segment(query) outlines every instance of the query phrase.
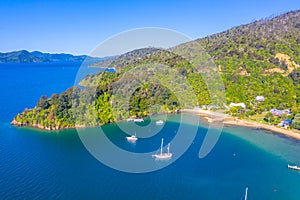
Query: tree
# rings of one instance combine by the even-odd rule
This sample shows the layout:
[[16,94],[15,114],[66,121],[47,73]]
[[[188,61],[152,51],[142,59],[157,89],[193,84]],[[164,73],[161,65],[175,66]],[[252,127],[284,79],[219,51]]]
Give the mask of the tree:
[[273,123],[275,119],[272,113],[268,112],[268,114],[267,112],[264,118],[264,122],[265,121],[269,123]]
[[296,114],[295,116],[292,124],[295,129],[300,129],[300,113]]
[[50,102],[49,104],[48,97],[45,95],[41,96],[42,97],[38,100],[37,104],[37,107],[43,109],[48,109],[50,106]]

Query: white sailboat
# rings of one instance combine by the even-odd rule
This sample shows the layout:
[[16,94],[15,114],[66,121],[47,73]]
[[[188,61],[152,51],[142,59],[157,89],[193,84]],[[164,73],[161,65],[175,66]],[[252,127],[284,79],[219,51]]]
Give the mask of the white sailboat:
[[136,133],[135,135],[128,136],[126,137],[127,141],[134,143],[139,139],[136,137]]
[[172,153],[170,153],[170,142],[168,145],[167,149],[167,153],[163,153],[162,149],[163,147],[163,137],[162,140],[160,149],[160,153],[159,154],[155,154],[151,156],[158,160],[167,160],[172,158]]

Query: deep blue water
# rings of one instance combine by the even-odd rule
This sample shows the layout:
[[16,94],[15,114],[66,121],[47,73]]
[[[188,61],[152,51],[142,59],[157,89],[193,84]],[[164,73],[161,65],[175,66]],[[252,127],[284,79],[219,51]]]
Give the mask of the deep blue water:
[[[300,173],[286,168],[288,163],[300,165],[300,142],[283,136],[264,131],[241,127],[226,127],[215,147],[208,156],[202,159],[198,159],[198,152],[206,132],[205,127],[199,127],[197,134],[192,145],[178,160],[167,167],[154,172],[134,174],[117,171],[103,164],[94,158],[85,148],[75,130],[67,130],[56,132],[41,131],[28,128],[16,128],[9,124],[15,115],[26,107],[33,107],[42,94],[49,95],[61,92],[73,85],[79,64],[50,64],[0,64],[1,86],[0,105],[0,199],[47,199],[51,198],[74,199],[223,199],[242,199],[246,187],[248,187],[248,199],[300,199]],[[108,125],[103,128],[106,134],[113,143],[126,150],[134,152],[146,152],[156,150],[159,146],[161,137],[165,138],[166,142],[171,141],[178,126],[179,115],[169,115],[168,121],[159,134],[149,138],[139,139],[135,145],[131,144],[124,140],[125,134],[114,124]],[[99,128],[82,129],[86,135],[95,133]],[[131,126],[130,123],[124,122],[126,126]]]

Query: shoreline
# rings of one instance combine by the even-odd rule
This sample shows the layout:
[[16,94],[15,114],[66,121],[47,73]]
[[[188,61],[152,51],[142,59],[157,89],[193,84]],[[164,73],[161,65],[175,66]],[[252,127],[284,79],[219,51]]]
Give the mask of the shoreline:
[[232,121],[224,121],[224,124],[228,125],[239,126],[250,127],[255,128],[262,129],[274,132],[278,134],[284,135],[298,140],[300,141],[300,132],[296,130],[286,129],[274,126],[263,124],[255,122],[248,121],[244,120],[236,119]]
[[52,132],[50,131],[56,132],[54,131],[59,131],[71,129],[84,128],[88,128],[88,126],[79,125],[63,127],[46,127],[39,124],[29,124],[18,122],[14,119],[12,119],[14,120],[10,122],[10,125],[18,127],[28,127],[41,130],[47,131]]
[[233,126],[237,126],[250,127],[255,128],[262,129],[274,132],[278,134],[284,135],[300,141],[300,131],[293,129],[294,130],[288,129],[286,129],[274,126],[264,124],[256,122],[238,119],[228,115],[221,113],[211,111],[207,110],[197,109],[198,110],[190,109],[186,109],[182,111],[184,112],[188,112],[197,114],[201,117],[207,120],[208,124],[209,123],[219,120],[220,122],[220,117],[223,118],[223,123],[224,125]]
[[[230,115],[212,111],[199,109],[183,109],[179,111],[185,113],[191,113],[196,114],[200,117],[204,119],[209,123],[218,122],[223,122],[224,125],[231,126],[237,126],[250,127],[258,129],[262,129],[274,132],[278,134],[284,135],[300,141],[300,131],[294,129],[292,130],[264,124],[256,122],[238,119],[231,116]],[[88,128],[91,126],[83,126],[81,125],[69,127],[60,127],[50,128],[42,126],[38,124],[29,124],[31,125],[21,123],[16,121],[15,122],[15,118],[10,124],[14,126],[21,127],[30,127],[42,130],[50,131],[57,131],[71,129],[84,128]],[[126,120],[122,120],[120,121],[124,121]],[[118,122],[113,122],[116,123]]]
[[[40,130],[49,131],[49,132],[53,131],[59,131],[71,129],[86,128],[98,127],[107,124],[100,124],[92,126],[80,125],[69,126],[61,127],[55,126],[57,127],[46,127],[40,124],[29,124],[16,121],[15,117],[10,123],[10,125],[17,127],[28,127]],[[160,112],[156,113],[157,115],[168,114],[173,113],[169,111],[164,111],[166,112]],[[125,122],[126,122],[127,119],[123,119],[118,121],[112,122],[112,123]],[[149,115],[145,117],[149,117],[152,115]],[[108,124],[112,124],[110,123],[108,123]]]

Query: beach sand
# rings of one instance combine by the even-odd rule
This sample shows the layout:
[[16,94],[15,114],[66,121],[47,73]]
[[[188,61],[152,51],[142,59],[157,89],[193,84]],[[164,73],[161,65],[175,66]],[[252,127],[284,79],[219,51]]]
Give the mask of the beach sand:
[[274,132],[285,135],[286,136],[291,137],[295,139],[300,140],[300,131],[293,129],[294,130],[273,126],[244,120],[241,120],[228,115],[222,113],[214,112],[208,110],[196,109],[183,109],[182,112],[187,112],[194,113],[200,116],[205,119],[210,123],[216,121],[222,121],[223,119],[223,123],[226,125],[241,126],[250,127],[268,130]]

